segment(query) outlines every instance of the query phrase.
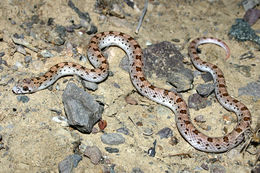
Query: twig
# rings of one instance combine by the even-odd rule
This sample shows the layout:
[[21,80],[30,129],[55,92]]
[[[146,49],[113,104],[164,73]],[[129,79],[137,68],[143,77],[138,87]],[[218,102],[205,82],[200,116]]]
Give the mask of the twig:
[[188,158],[192,158],[190,154],[188,153],[179,153],[177,154],[170,154],[166,156],[169,157],[181,157]]
[[136,29],[135,33],[138,34],[140,28],[144,17],[147,11],[148,4],[148,0],[146,0],[143,11],[142,10],[142,14],[139,19],[138,25]]

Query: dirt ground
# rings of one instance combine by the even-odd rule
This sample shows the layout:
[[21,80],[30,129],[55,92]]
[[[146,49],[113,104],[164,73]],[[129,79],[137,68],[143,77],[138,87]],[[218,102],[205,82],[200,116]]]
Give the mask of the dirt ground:
[[[145,98],[136,92],[131,92],[135,89],[131,82],[128,74],[118,66],[125,53],[118,48],[111,48],[107,50],[109,57],[110,69],[114,75],[98,85],[98,91],[87,91],[94,95],[105,104],[105,110],[102,116],[108,124],[104,132],[111,133],[116,132],[117,128],[125,127],[129,129],[130,135],[124,135],[125,143],[113,147],[119,149],[119,153],[110,153],[105,150],[106,145],[100,141],[101,132],[94,134],[83,134],[69,127],[65,127],[51,119],[61,112],[61,116],[65,116],[62,100],[62,94],[69,80],[82,87],[77,77],[69,76],[61,79],[55,83],[51,90],[47,89],[32,94],[26,95],[29,101],[22,101],[12,92],[12,88],[19,79],[34,76],[47,71],[51,66],[63,61],[71,61],[85,64],[76,58],[71,56],[64,45],[59,46],[45,40],[48,28],[40,27],[46,25],[51,17],[56,25],[69,26],[73,20],[75,24],[80,24],[80,19],[73,9],[68,6],[68,1],[27,0],[1,0],[0,5],[0,52],[4,52],[3,61],[0,76],[0,133],[2,137],[0,155],[0,172],[58,172],[58,164],[69,155],[73,153],[74,142],[79,138],[86,145],[95,145],[100,149],[107,163],[93,164],[85,155],[73,171],[77,173],[82,172],[105,172],[104,167],[112,168],[110,172],[138,172],[136,168],[145,172],[250,172],[254,167],[256,159],[255,150],[253,146],[248,147],[252,153],[247,152],[239,153],[241,145],[231,151],[220,154],[207,153],[196,150],[185,141],[178,132],[174,119],[174,114],[167,108]],[[148,44],[168,41],[176,44],[184,56],[186,62],[190,62],[187,49],[190,40],[202,36],[214,36],[224,41],[231,48],[231,57],[225,61],[223,49],[213,45],[205,45],[201,48],[206,52],[204,59],[218,65],[224,72],[229,93],[247,106],[252,113],[252,129],[256,127],[260,112],[260,98],[248,95],[239,95],[238,90],[249,83],[258,81],[260,77],[260,59],[259,46],[251,42],[239,42],[234,39],[229,38],[228,33],[236,18],[242,18],[245,12],[239,1],[211,0],[175,0],[150,0],[147,12],[138,35],[134,33],[145,2],[141,0],[134,1],[136,6],[134,10],[122,1],[118,1],[124,12],[118,12],[125,18],[109,13],[108,9],[103,9],[103,15],[95,6],[96,0],[73,0],[74,4],[83,12],[88,12],[91,19],[91,23],[97,27],[98,31],[120,31],[131,35],[138,41],[142,48],[146,48]],[[198,111],[190,110],[192,120],[195,116],[202,115],[206,117],[206,123],[213,128],[209,131],[204,132],[211,136],[222,136],[226,127],[230,132],[237,123],[224,124],[222,118],[226,115],[235,119],[235,114],[228,112],[215,101],[212,105]],[[85,47],[93,34],[89,35],[80,29],[75,29],[74,33],[67,33],[65,43],[69,42],[84,53]],[[12,39],[15,34],[22,35],[37,51],[26,47],[19,52]],[[156,133],[164,127],[172,128],[174,137],[179,141],[174,145],[170,138],[160,139]],[[171,87],[165,83],[165,79],[157,79],[156,74],[148,80],[157,86],[170,89]],[[150,157],[147,152],[152,146],[156,138],[157,142],[155,157]],[[138,102],[137,106],[126,103],[125,98],[128,94]],[[54,56],[49,58],[45,58],[39,54],[43,50],[49,50]],[[35,23],[29,31],[28,22],[32,21],[32,16],[37,16],[40,22]],[[251,51],[255,57],[241,60],[240,56]],[[181,94],[187,102],[188,97],[197,91],[193,90]],[[198,76],[194,81],[195,86],[204,81]],[[31,63],[26,63],[24,58],[28,55],[32,57]],[[259,20],[252,28],[256,30],[260,28]],[[146,129],[152,129],[152,135],[145,135]],[[134,122],[141,122],[143,126],[137,126]],[[190,69],[197,71],[191,64]],[[113,87],[115,83],[121,87]],[[174,42],[177,38],[180,42]],[[25,49],[25,54],[21,53]]]

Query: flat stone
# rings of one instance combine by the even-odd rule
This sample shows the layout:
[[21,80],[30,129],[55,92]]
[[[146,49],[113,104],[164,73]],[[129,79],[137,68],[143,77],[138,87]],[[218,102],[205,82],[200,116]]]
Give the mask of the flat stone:
[[95,146],[87,146],[84,152],[84,156],[85,154],[89,159],[90,157],[91,162],[96,165],[97,164],[98,164],[102,157],[102,154],[99,148]]
[[73,170],[73,168],[76,168],[79,162],[82,160],[82,156],[81,156],[77,154],[72,154],[74,155],[70,155],[58,164],[59,173],[71,173]]
[[193,108],[197,110],[198,110],[202,108],[204,108],[212,104],[211,101],[210,101],[205,98],[200,96],[200,95],[196,93],[191,95],[190,95],[188,99],[188,106],[189,108]]
[[215,85],[211,83],[208,83],[204,84],[199,84],[196,88],[197,93],[201,96],[204,97],[206,97],[213,93],[215,88],[214,86]]
[[101,141],[106,144],[111,145],[117,145],[121,144],[125,142],[125,139],[121,134],[117,133],[106,133],[101,136]]
[[157,132],[157,135],[161,136],[160,137],[160,139],[172,137],[173,135],[173,131],[168,127],[166,127],[162,129]]
[[252,82],[247,84],[247,86],[239,88],[238,90],[238,94],[239,96],[244,95],[249,95],[259,99],[260,97],[260,81],[256,81],[258,82]]

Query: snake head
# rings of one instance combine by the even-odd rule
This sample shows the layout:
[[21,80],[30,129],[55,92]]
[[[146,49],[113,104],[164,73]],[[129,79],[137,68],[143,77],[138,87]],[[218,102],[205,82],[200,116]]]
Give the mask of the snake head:
[[29,79],[30,78],[26,78],[22,80],[19,80],[15,86],[13,87],[12,91],[16,94],[21,94],[32,93],[36,91],[36,86],[35,88],[33,80]]

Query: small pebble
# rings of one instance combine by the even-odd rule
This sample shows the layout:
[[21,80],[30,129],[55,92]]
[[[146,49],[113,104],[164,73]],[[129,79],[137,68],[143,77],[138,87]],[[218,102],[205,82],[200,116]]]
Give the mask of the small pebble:
[[0,150],[5,149],[5,148],[3,143],[0,143]]
[[119,149],[118,148],[106,147],[105,146],[105,150],[110,153],[118,153],[119,151]]
[[231,123],[236,121],[230,114],[227,114],[223,115],[224,124],[228,125],[232,124]]
[[5,64],[3,65],[8,66],[7,61],[2,59],[0,59],[0,64]]
[[208,84],[199,84],[196,88],[197,93],[203,97],[207,97],[208,96],[212,93],[213,93],[215,88],[214,84],[210,83],[206,83]]
[[85,154],[89,159],[90,157],[91,162],[96,165],[98,164],[102,157],[102,154],[98,147],[94,146],[87,146],[84,152],[84,156]]
[[15,66],[19,68],[19,67],[23,67],[23,66],[20,62],[16,61],[15,64]]
[[221,166],[223,165],[216,164],[215,165],[211,165],[210,170],[211,173],[226,173],[226,171],[225,167]]
[[120,85],[117,83],[115,83],[113,84],[115,88],[120,88]]
[[3,66],[0,65],[0,72],[3,72],[4,69]]
[[249,11],[247,10],[254,8],[258,3],[259,5],[259,1],[251,0],[245,0],[241,1],[241,2],[245,11]]
[[52,120],[58,123],[62,126],[64,127],[68,127],[69,126],[68,121],[65,117],[61,116],[56,116],[52,118]]
[[90,29],[91,26],[89,22],[83,19],[80,19],[80,25],[85,28],[88,29]]
[[136,125],[140,127],[144,125],[143,124],[141,121],[137,121],[139,122],[136,122]]
[[206,122],[206,121],[203,115],[199,115],[197,116],[193,119],[197,122],[202,123]]
[[70,155],[58,164],[59,173],[68,173],[73,172],[72,170],[77,167],[78,163],[82,160],[82,156],[81,156],[77,154],[72,154],[74,155]]
[[96,91],[98,88],[98,84],[96,84],[96,83],[83,80],[81,80],[81,84],[82,84],[84,88],[94,91]]
[[26,63],[30,63],[32,60],[32,56],[25,56],[24,61]]
[[17,100],[20,102],[26,103],[30,101],[28,100],[30,100],[28,96],[19,96],[21,95],[17,96]]
[[203,163],[201,166],[201,168],[203,168],[205,170],[209,170],[209,168],[208,164]]
[[5,52],[0,52],[0,58],[4,56],[5,54]]
[[243,18],[245,18],[243,19],[251,25],[255,24],[259,18],[260,16],[260,10],[256,8],[252,9],[248,9],[245,14]]
[[117,129],[116,132],[121,133],[123,133],[125,135],[129,135],[129,129],[125,127],[120,127],[122,128]]
[[157,135],[161,136],[160,137],[160,139],[172,137],[173,136],[173,132],[172,129],[171,129],[167,127],[164,128],[157,132]]
[[121,144],[125,142],[125,139],[121,134],[117,133],[106,133],[101,136],[101,141],[106,144],[111,145],[117,145]]
[[190,95],[188,99],[188,107],[190,108],[194,108],[196,110],[200,110],[198,109],[204,108],[212,104],[211,101],[207,100],[207,99],[200,96],[200,95],[196,93],[191,95]]
[[2,140],[2,135],[0,133],[0,143]]
[[143,134],[146,136],[151,136],[153,133],[153,129],[149,128],[145,128],[143,131]]
[[18,45],[18,46],[15,47],[17,48],[16,51],[24,55],[26,55],[26,49],[25,51],[24,47]]
[[126,96],[125,99],[126,102],[131,105],[137,105],[138,103],[134,98],[130,96]]
[[136,167],[132,169],[131,173],[144,173],[140,168]]
[[95,127],[94,126],[91,133],[94,134],[96,134],[101,131],[97,128]]
[[91,25],[90,29],[86,32],[88,35],[94,34],[97,33],[97,27],[95,25]]
[[51,52],[47,50],[44,50],[39,53],[45,58],[50,58],[54,56]]
[[174,38],[173,37],[172,41],[178,43],[180,42],[180,39]]
[[146,41],[145,45],[148,46],[152,45],[152,42],[148,41]]
[[255,166],[256,167],[252,169],[251,172],[252,173],[259,173],[260,171],[260,164],[258,164]]
[[178,140],[175,136],[172,136],[169,142],[169,144],[173,146],[177,144],[178,144],[179,141]]
[[211,74],[207,72],[208,73],[205,73],[201,74],[201,76],[204,82],[214,81],[213,80],[213,78]]

